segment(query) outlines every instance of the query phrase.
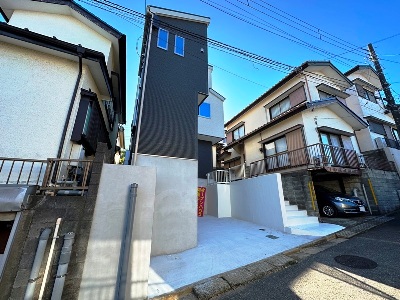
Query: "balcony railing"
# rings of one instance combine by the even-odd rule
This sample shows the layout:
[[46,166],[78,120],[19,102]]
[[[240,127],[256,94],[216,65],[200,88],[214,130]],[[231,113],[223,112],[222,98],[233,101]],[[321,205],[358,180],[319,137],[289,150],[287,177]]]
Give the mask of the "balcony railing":
[[246,174],[245,171],[246,167],[244,163],[241,165],[235,166],[230,168],[226,170],[215,170],[207,174],[207,181],[208,185],[214,184],[217,183],[228,183],[245,178],[246,178]]
[[43,178],[47,164],[47,160],[38,160],[15,158],[10,158],[0,157],[0,184],[16,184],[37,185],[41,185],[43,181]]
[[360,165],[356,151],[324,144],[315,144],[307,147],[276,154],[250,164],[250,177],[256,176],[262,174],[274,172],[286,169],[305,166],[317,169],[326,166],[330,166],[350,168],[359,168]]
[[52,191],[55,195],[58,191],[63,190],[65,194],[78,194],[83,195],[83,192],[88,189],[90,174],[91,173],[92,161],[88,160],[62,159],[50,158],[46,160],[39,160],[15,158],[8,158],[0,157],[0,184],[13,184],[36,185],[40,191]]
[[[64,159],[50,158],[47,161],[47,166],[42,185],[40,188],[41,191],[51,191],[55,193],[60,190],[66,191],[77,191],[79,194],[83,195],[84,191],[88,189],[90,174],[91,173],[92,161],[90,160]],[[69,194],[68,192],[64,194]]]

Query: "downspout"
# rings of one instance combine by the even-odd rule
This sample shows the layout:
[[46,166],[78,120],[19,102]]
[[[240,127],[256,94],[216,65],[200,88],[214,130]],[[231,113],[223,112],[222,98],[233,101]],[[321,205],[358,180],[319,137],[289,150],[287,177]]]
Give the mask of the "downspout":
[[61,223],[62,219],[60,218],[58,218],[56,222],[55,230],[54,231],[52,240],[49,252],[49,254],[47,258],[46,266],[45,268],[42,282],[38,298],[38,300],[42,300],[45,288],[50,267],[52,261],[55,244],[56,240],[58,237],[58,233],[59,227]]
[[33,299],[35,288],[36,282],[39,278],[39,273],[42,262],[44,256],[47,243],[51,232],[51,228],[47,228],[42,231],[42,232],[39,238],[39,241],[34,260],[32,268],[28,282],[27,288],[25,293],[24,300],[29,300]]
[[124,300],[127,284],[129,261],[133,236],[133,229],[135,209],[137,193],[138,184],[134,183],[130,185],[130,193],[127,205],[127,209],[125,219],[124,229],[121,243],[121,247],[119,261],[116,286],[115,295],[114,299],[119,300],[119,299]]
[[66,132],[67,134],[68,124],[69,126],[72,111],[75,101],[79,86],[82,75],[82,59],[84,52],[85,54],[85,50],[79,43],[76,50],[78,54],[79,62],[79,69],[73,94],[71,100],[69,108],[66,119],[63,130],[57,155],[57,158],[61,158],[62,150],[64,146],[65,142]]
[[56,300],[61,299],[62,294],[66,275],[67,275],[68,267],[70,260],[72,248],[74,241],[75,233],[70,232],[64,235],[64,241],[59,260],[57,272],[55,281],[52,293],[51,300]]
[[148,42],[146,52],[145,68],[144,71],[143,88],[141,96],[140,106],[139,119],[136,136],[134,155],[134,159],[133,164],[135,166],[137,162],[137,154],[140,135],[141,123],[142,119],[142,115],[144,100],[144,96],[146,87],[147,75],[148,64],[150,48],[152,34],[153,20],[154,16],[149,9],[150,16],[151,14],[150,28]]
[[308,82],[307,77],[304,73],[303,73],[305,80],[307,90],[309,98],[309,102],[313,101],[312,100],[310,91]]

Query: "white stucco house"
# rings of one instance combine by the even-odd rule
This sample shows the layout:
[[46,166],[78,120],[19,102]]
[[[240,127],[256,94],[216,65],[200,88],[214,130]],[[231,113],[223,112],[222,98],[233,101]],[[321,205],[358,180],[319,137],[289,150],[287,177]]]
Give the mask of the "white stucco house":
[[89,158],[94,155],[99,141],[107,143],[110,148],[115,146],[119,124],[125,124],[125,88],[126,40],[125,36],[77,4],[73,1],[51,1],[3,0],[0,3],[1,12],[7,23],[0,23],[0,63],[2,70],[0,85],[2,92],[0,104],[1,117],[0,122],[2,128],[10,128],[1,132],[0,157],[17,157],[33,159],[61,158],[76,159]]

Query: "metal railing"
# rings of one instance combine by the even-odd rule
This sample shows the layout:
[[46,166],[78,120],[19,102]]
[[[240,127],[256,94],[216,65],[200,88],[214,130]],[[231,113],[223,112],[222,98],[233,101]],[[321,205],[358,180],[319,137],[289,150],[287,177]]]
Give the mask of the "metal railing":
[[81,191],[81,194],[88,189],[90,174],[91,173],[92,161],[90,160],[66,159],[49,158],[47,161],[47,165],[42,185],[39,190],[49,190],[54,192],[61,190],[72,190]]
[[230,174],[229,170],[214,170],[214,171],[207,173],[207,184],[210,185],[218,183],[229,183],[231,182],[230,178]]
[[44,191],[49,190],[54,192],[61,190],[73,190],[78,191],[81,195],[88,187],[92,164],[92,160],[64,159],[50,158],[46,160],[40,160],[16,158],[10,158],[0,157],[0,184],[13,184],[36,185],[38,186],[39,190]]
[[284,152],[276,154],[250,164],[250,177],[257,176],[261,174],[269,173],[291,168],[306,166],[317,169],[326,166],[346,167],[353,168],[359,168],[360,166],[358,156],[355,150],[347,149],[319,143],[299,149]]
[[43,180],[44,172],[47,162],[46,160],[39,160],[16,158],[10,158],[0,157],[0,184],[16,184],[37,185],[41,185]]

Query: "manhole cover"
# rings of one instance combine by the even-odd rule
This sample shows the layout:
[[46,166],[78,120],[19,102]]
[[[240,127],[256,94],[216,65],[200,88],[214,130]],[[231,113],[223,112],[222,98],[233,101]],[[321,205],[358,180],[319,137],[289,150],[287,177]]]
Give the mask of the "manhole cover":
[[333,259],[340,264],[344,265],[348,267],[360,269],[373,269],[377,267],[377,263],[374,261],[363,257],[351,255],[342,255],[334,257],[336,258]]

